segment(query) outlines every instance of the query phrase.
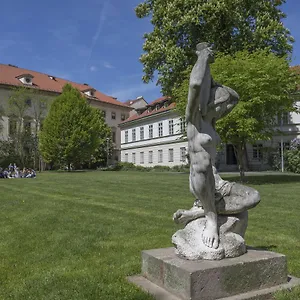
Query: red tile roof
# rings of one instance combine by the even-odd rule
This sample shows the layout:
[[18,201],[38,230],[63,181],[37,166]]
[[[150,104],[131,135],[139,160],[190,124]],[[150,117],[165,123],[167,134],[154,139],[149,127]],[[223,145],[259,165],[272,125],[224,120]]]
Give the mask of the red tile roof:
[[[15,66],[0,64],[0,84],[4,85],[15,86],[26,86],[17,78],[23,75],[33,75],[32,83],[34,83],[30,87],[45,91],[53,92],[57,93],[61,93],[64,85],[68,83],[82,92],[94,88],[88,85],[72,82],[68,80],[56,77],[53,73],[48,75],[43,73],[20,68]],[[90,97],[88,98],[103,102],[124,107],[128,107],[127,105],[121,102],[110,96],[105,95],[99,91],[95,90],[94,97]],[[52,79],[48,76],[51,76],[55,79]]]
[[298,75],[300,75],[300,65],[298,65],[290,67],[290,69],[296,73]]
[[[120,125],[122,125],[128,122],[133,121],[140,119],[163,112],[171,110],[175,108],[176,104],[175,102],[172,102],[166,107],[163,106],[157,110],[153,109],[150,113],[146,107],[144,112],[140,114],[136,114],[130,117],[121,123]],[[170,97],[162,97],[160,98],[155,100],[149,104],[148,103],[147,108],[157,104],[165,100],[170,99]]]
[[152,106],[161,102],[165,100],[170,99],[170,97],[168,96],[165,96],[161,97],[148,104],[148,106]]

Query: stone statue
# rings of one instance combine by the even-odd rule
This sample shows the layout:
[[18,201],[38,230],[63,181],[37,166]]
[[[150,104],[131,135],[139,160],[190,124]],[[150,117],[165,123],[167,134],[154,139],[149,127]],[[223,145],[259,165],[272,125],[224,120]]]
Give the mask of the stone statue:
[[255,207],[260,201],[259,193],[252,188],[239,184],[226,181],[220,177],[215,166],[216,154],[216,146],[221,141],[215,129],[215,122],[229,113],[237,103],[239,98],[238,94],[230,88],[214,82],[210,72],[210,63],[214,62],[213,52],[207,43],[199,43],[196,52],[198,59],[191,72],[187,107],[186,112],[188,151],[190,162],[190,190],[196,198],[194,205],[190,210],[179,210],[173,215],[174,222],[184,224],[185,228],[176,232],[172,237],[172,241],[176,248],[177,254],[188,259],[221,259],[225,257],[234,257],[246,253],[246,247],[243,239],[247,225],[248,209]]

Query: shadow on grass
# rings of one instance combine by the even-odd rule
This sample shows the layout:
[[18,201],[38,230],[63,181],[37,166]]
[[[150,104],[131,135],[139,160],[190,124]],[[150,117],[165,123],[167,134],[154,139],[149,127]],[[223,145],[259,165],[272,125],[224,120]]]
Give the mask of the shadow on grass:
[[[245,184],[261,185],[268,184],[276,184],[287,183],[291,183],[295,182],[296,183],[300,183],[300,175],[254,175],[250,175],[245,177],[245,181],[242,183]],[[223,177],[227,179],[229,179],[228,180],[240,183],[240,176],[235,176],[227,175]]]

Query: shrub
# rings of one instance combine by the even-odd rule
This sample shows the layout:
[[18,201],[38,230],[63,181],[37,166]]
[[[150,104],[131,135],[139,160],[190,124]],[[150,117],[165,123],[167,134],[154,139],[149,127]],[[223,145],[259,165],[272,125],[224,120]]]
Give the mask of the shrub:
[[291,141],[290,150],[287,150],[285,154],[286,160],[286,164],[285,166],[287,171],[289,171],[295,173],[299,173],[300,175],[300,139],[298,138],[296,138]]

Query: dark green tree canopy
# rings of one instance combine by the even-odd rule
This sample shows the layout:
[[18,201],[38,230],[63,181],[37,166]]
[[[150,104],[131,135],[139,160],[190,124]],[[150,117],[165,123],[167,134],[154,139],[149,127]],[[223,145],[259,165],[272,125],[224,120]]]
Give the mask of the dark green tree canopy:
[[89,161],[97,149],[102,145],[105,147],[106,143],[106,138],[110,136],[110,130],[107,126],[100,111],[90,106],[78,90],[67,84],[63,89],[62,94],[55,99],[52,104],[49,113],[44,122],[43,129],[40,134],[39,146],[43,157],[46,162],[58,164],[61,166],[73,164],[77,165]]
[[145,41],[143,47],[144,53],[140,59],[144,66],[144,74],[143,79],[146,83],[153,79],[154,73],[158,70],[158,82],[161,86],[164,94],[171,94],[171,89],[182,81],[183,76],[182,72],[195,62],[195,48],[197,43],[206,41],[213,44],[218,53],[232,54],[242,50],[254,51],[260,49],[268,49],[280,57],[291,52],[293,40],[289,30],[283,26],[282,20],[285,16],[280,7],[286,0],[266,0],[262,1],[252,0],[146,0],[136,7],[136,15],[140,18],[150,17],[153,25],[153,31],[144,35]]

